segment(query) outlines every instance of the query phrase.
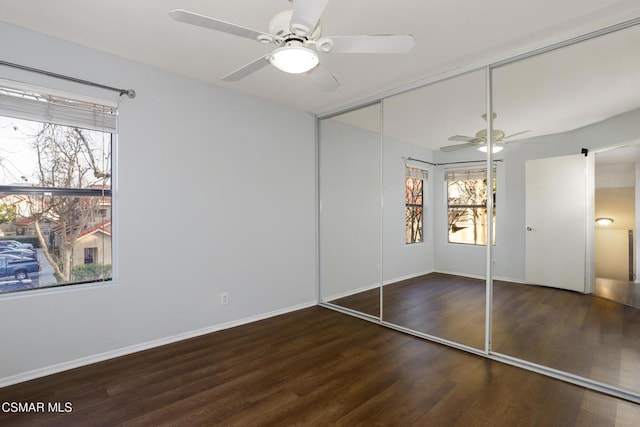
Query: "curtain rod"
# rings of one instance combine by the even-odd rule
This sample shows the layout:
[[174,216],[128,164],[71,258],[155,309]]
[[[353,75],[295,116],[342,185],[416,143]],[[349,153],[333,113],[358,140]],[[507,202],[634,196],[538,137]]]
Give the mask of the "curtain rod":
[[[434,166],[439,166],[457,164],[479,163],[485,163],[486,161],[487,160],[465,161],[450,162],[440,163],[434,163],[423,160],[410,157],[404,158],[405,161],[415,161],[427,164]],[[494,159],[493,162],[501,162],[504,160],[500,159]]]
[[89,81],[43,70],[22,65],[0,60],[0,65],[2,65],[26,71],[40,74],[85,85],[112,91],[119,92],[120,96],[125,95],[125,94],[130,98],[135,98],[136,94],[134,89],[123,89],[105,85]]

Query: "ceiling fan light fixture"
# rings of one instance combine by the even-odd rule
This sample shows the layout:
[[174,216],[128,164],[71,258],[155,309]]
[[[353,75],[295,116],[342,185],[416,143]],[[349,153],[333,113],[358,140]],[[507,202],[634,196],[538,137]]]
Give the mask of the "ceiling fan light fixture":
[[[492,148],[492,153],[497,153],[503,150],[504,146],[500,145],[493,145]],[[478,147],[477,150],[483,152],[483,153],[487,153],[488,149],[486,144],[485,144]]]
[[319,60],[318,55],[312,50],[300,45],[287,45],[274,51],[269,58],[272,65],[285,72],[293,74],[297,74],[304,73],[312,69],[319,64]]

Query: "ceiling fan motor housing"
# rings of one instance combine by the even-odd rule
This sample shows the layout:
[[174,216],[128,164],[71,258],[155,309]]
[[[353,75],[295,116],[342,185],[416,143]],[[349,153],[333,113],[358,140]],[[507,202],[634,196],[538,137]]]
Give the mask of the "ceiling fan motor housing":
[[275,36],[285,39],[285,43],[289,38],[298,39],[302,38],[316,40],[321,34],[321,29],[320,22],[312,29],[302,28],[304,27],[294,28],[290,27],[291,20],[293,12],[292,10],[285,10],[275,15],[271,20],[269,24],[269,33]]
[[[501,130],[497,129],[493,129],[493,133],[492,142],[498,142],[503,140],[505,136],[505,133]],[[482,129],[476,133],[476,138],[481,139],[485,141],[487,141],[487,131],[486,129]]]

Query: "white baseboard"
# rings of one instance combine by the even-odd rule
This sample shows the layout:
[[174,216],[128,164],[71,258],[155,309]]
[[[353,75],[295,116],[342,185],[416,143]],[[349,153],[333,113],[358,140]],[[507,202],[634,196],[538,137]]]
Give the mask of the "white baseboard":
[[407,280],[429,274],[435,272],[435,270],[428,270],[430,271],[425,271],[411,274],[391,279],[386,280],[383,284],[384,286],[402,281]]
[[522,279],[509,278],[507,277],[497,276],[492,279],[497,280],[508,282],[528,285],[529,283]]
[[322,301],[327,302],[346,297],[356,294],[374,289],[379,288],[379,284],[375,284],[369,285],[339,293],[322,298]]
[[436,273],[446,274],[451,275],[470,278],[483,280],[487,278],[486,277],[482,275],[471,274],[452,271],[444,270],[435,270]]
[[[486,280],[486,276],[480,275],[470,274],[458,272],[441,270],[436,270],[435,272],[439,273],[452,275],[471,278],[483,280]],[[503,281],[521,284],[528,284],[523,279],[519,279],[511,278],[500,276],[494,276],[493,279]]]
[[207,327],[183,333],[118,349],[73,360],[26,372],[14,375],[0,379],[0,388],[23,382],[95,363],[142,351],[169,344],[195,337],[246,324],[311,307],[317,305],[317,301],[312,301],[258,315]]
[[[333,300],[346,297],[363,292],[379,288],[379,283],[374,284],[362,287],[337,294],[332,295],[322,299],[323,301],[328,302],[333,301]],[[401,281],[406,280],[428,274],[434,272],[433,270],[415,273],[391,279],[386,280],[383,282],[383,286]]]
[[[420,272],[385,280],[382,285],[385,286],[393,284],[432,273],[440,273],[483,280],[487,279],[484,276],[443,270],[430,270],[426,271]],[[378,288],[379,284],[370,285],[351,290],[337,294],[332,295],[322,299],[323,301],[327,302],[346,297]],[[516,279],[503,277],[494,277],[495,280],[499,280],[523,284],[527,284],[520,279]]]

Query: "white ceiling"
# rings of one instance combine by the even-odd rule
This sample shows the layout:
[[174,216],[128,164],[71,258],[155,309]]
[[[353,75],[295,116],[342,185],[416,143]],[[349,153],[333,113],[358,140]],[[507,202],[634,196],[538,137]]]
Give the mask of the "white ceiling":
[[[514,141],[575,130],[640,108],[640,25],[507,64],[493,70],[493,110],[498,114],[493,126],[509,135],[524,131],[528,132],[507,140]],[[337,119],[376,133],[382,127],[386,135],[403,141],[421,145],[434,150],[444,146],[460,144],[447,139],[454,135],[474,136],[476,132],[487,127],[482,115],[486,108],[486,77],[484,69],[479,69],[384,99],[384,120],[381,127],[380,115],[373,106],[340,115]]]
[[[268,52],[270,47],[250,40],[174,22],[167,14],[172,9],[181,8],[265,32],[272,15],[291,7],[288,0],[235,1],[195,0],[117,0],[103,1],[71,0],[0,0],[0,20],[137,61],[262,98],[297,109],[317,114],[333,110],[458,67],[494,60],[639,16],[640,4],[637,0],[509,0],[431,0],[330,0],[322,18],[323,35],[410,33],[414,35],[417,45],[410,53],[402,55],[361,55],[327,54],[321,56],[321,61],[341,81],[342,87],[334,92],[323,92],[300,75],[287,75],[269,66],[236,83],[222,83],[221,77]],[[513,123],[517,130],[530,124]],[[471,132],[471,129],[458,129],[454,133]]]

